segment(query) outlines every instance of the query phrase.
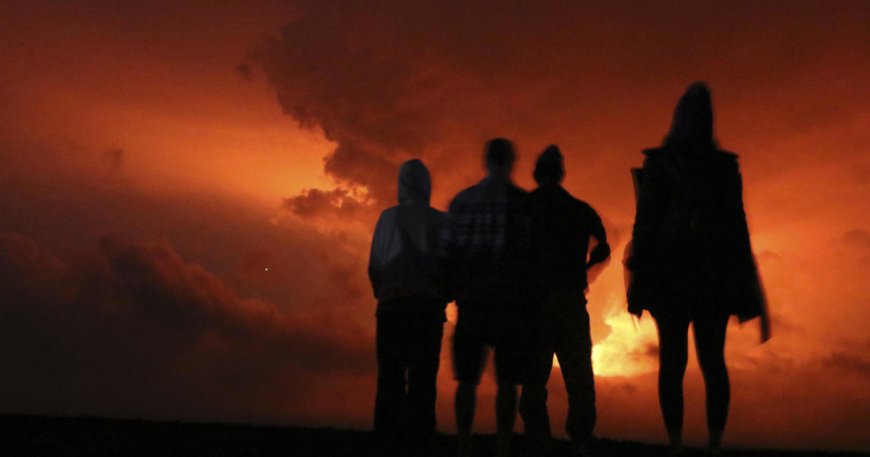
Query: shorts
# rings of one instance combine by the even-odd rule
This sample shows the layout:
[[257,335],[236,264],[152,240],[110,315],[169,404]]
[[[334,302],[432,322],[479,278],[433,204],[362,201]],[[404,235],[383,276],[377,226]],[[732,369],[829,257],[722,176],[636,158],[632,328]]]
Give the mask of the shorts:
[[463,313],[461,309],[453,338],[453,354],[454,376],[457,381],[479,384],[485,364],[489,346],[493,349],[497,385],[521,384],[527,381],[533,370],[535,353],[528,343],[533,331],[533,327],[527,327],[521,322],[506,325],[503,318],[497,323],[497,319],[489,320],[469,318],[463,320]]

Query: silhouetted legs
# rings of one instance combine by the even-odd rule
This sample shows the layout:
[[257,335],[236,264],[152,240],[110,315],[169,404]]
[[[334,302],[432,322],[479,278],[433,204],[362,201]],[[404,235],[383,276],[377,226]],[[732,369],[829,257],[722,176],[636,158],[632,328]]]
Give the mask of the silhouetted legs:
[[512,437],[517,411],[517,386],[514,384],[507,383],[498,385],[496,404],[497,434],[497,450],[496,455],[499,457],[506,457],[510,455]]
[[[683,412],[683,379],[687,363],[688,349],[688,327],[691,320],[686,316],[676,316],[654,315],[659,335],[659,399],[665,425],[672,448],[679,448],[682,444]],[[728,315],[713,313],[696,316],[693,321],[697,357],[705,380],[708,429],[711,448],[718,448],[727,418],[730,393],[728,377],[724,357],[724,347]]]
[[472,382],[460,381],[455,396],[455,411],[457,427],[457,455],[460,457],[466,457],[471,455],[471,433],[476,405],[476,392],[477,384]]
[[560,364],[568,396],[569,407],[566,425],[566,431],[571,438],[576,441],[587,441],[592,435],[596,419],[594,377],[591,356],[592,345],[590,336],[589,317],[585,307],[580,307],[574,302],[576,309],[572,310],[570,317],[566,315],[564,319],[560,319],[561,335],[556,341],[555,352]]
[[458,456],[469,456],[471,449],[471,433],[475,411],[476,391],[484,367],[488,345],[493,348],[498,388],[496,402],[497,442],[497,456],[509,456],[514,423],[517,409],[517,387],[521,382],[529,364],[529,352],[525,347],[527,339],[516,319],[492,312],[494,302],[478,303],[458,303],[459,316],[453,340],[453,351],[454,371],[458,384],[455,401],[458,452]]
[[547,396],[546,384],[552,368],[553,354],[558,358],[568,395],[568,416],[565,430],[576,444],[584,444],[591,438],[596,419],[594,379],[591,357],[592,346],[588,313],[585,308],[585,300],[582,290],[567,288],[551,291],[547,300],[542,303],[541,335],[539,340],[542,371],[533,377],[534,381],[524,386],[520,409],[529,436],[534,439],[538,436],[550,437],[550,428],[546,402]]
[[549,363],[541,362],[545,367],[536,377],[537,379],[523,385],[519,403],[519,411],[524,423],[525,435],[533,442],[536,447],[546,447],[551,436],[551,430],[547,406],[548,391],[547,382],[552,366],[552,352],[549,357]]
[[709,448],[714,449],[719,449],[727,418],[730,400],[730,385],[724,355],[724,349],[728,315],[696,318],[693,324],[696,348],[699,364],[705,381],[706,393],[706,407],[709,436]]
[[683,378],[687,362],[688,347],[688,327],[689,323],[687,319],[657,317],[655,321],[657,326],[659,338],[659,373],[658,388],[659,400],[665,426],[672,447],[679,447],[682,443],[683,411]]
[[498,386],[496,402],[497,440],[497,457],[506,457],[511,455],[511,445],[517,412],[517,387],[528,380],[529,368],[534,362],[534,353],[529,346],[529,341],[535,328],[522,320],[511,319],[508,324],[503,325],[495,338],[494,357],[496,372],[496,379]]
[[403,406],[405,394],[405,372],[406,366],[404,362],[403,332],[397,319],[380,316],[377,320],[376,337],[376,347],[378,363],[378,375],[374,422],[374,431],[385,439],[396,440],[400,432]]
[[453,353],[454,375],[458,383],[454,404],[457,424],[457,456],[462,457],[471,456],[471,434],[476,406],[476,391],[483,369],[486,353],[486,329],[485,322],[482,318],[465,310],[464,303],[458,303],[458,310],[459,314],[456,328],[453,337]]
[[415,443],[425,443],[432,437],[436,424],[435,410],[436,380],[440,359],[440,351],[443,323],[436,317],[394,313],[378,316],[376,341],[378,362],[378,382],[375,407],[374,428],[376,434],[393,446],[398,444],[404,434]]
[[[462,457],[471,456],[471,434],[476,404],[476,384],[471,382],[461,382],[458,386],[455,399],[455,409],[457,424],[457,455]],[[506,456],[510,454],[511,437],[515,421],[517,404],[517,390],[516,385],[510,384],[498,385],[496,404],[497,434],[497,456]]]
[[443,324],[439,322],[436,324],[424,325],[417,334],[410,338],[417,338],[418,345],[416,350],[412,351],[408,367],[406,406],[409,434],[415,442],[427,442],[433,435],[436,425],[435,405],[436,401],[436,382],[440,361],[440,351],[443,328]]

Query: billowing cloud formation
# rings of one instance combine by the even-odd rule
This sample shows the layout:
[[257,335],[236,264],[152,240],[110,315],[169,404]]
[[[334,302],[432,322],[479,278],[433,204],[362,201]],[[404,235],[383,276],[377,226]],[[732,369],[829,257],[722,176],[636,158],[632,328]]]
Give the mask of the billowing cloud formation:
[[[665,5],[623,5],[568,2],[543,6],[536,2],[513,2],[509,6],[495,2],[415,2],[397,7],[389,2],[361,3],[299,2],[299,15],[255,53],[285,112],[306,126],[315,126],[339,146],[326,159],[326,171],[342,182],[366,187],[378,199],[389,196],[397,161],[410,156],[422,156],[434,162],[433,172],[455,189],[458,179],[476,176],[480,144],[490,136],[504,135],[519,139],[521,147],[541,148],[549,142],[559,142],[568,153],[568,165],[588,177],[590,169],[626,168],[639,159],[630,153],[659,140],[664,135],[670,111],[681,89],[693,79],[709,79],[715,94],[728,94],[719,133],[740,127],[744,133],[764,135],[808,127],[823,113],[838,118],[853,116],[868,93],[860,75],[865,63],[867,8],[859,2],[841,2],[822,9],[805,2],[792,3],[787,11],[774,4],[737,4],[672,3]],[[824,79],[837,76],[853,83],[831,84]],[[576,164],[582,153],[588,164]]]
[[363,219],[368,222],[367,215],[371,214],[371,205],[361,198],[356,196],[350,191],[340,187],[330,191],[326,191],[318,189],[304,189],[302,194],[284,199],[284,207],[296,215],[303,218],[326,218],[331,217],[346,220],[358,220]]
[[293,319],[270,302],[242,298],[221,280],[198,265],[186,262],[166,242],[134,243],[106,236],[95,249],[76,259],[61,259],[33,240],[20,235],[0,233],[0,292],[3,301],[0,345],[6,374],[2,379],[2,405],[8,410],[70,415],[83,411],[112,415],[134,414],[168,418],[175,417],[269,420],[296,410],[305,397],[295,392],[318,396],[321,377],[342,378],[371,377],[372,361],[362,335],[345,332],[341,338]]
[[321,377],[371,377],[372,362],[362,335],[336,334],[313,323],[302,323],[265,301],[240,298],[229,286],[197,265],[185,262],[167,243],[132,243],[113,237],[104,238],[97,248],[76,259],[60,259],[31,239],[16,234],[0,233],[0,263],[3,318],[0,331],[1,358],[8,374],[2,378],[4,408],[18,411],[70,414],[85,411],[110,415],[143,414],[147,416],[265,420],[292,414],[307,395],[314,394]]
[[[0,363],[8,368],[0,378],[0,403],[4,411],[41,414],[92,414],[110,416],[291,423],[367,425],[374,374],[371,302],[360,236],[351,229],[326,234],[281,215],[278,194],[273,207],[222,193],[183,189],[170,195],[143,189],[100,162],[102,151],[47,141],[27,142],[7,135],[0,139],[0,228],[0,316]],[[94,160],[71,160],[66,153],[72,151]]]

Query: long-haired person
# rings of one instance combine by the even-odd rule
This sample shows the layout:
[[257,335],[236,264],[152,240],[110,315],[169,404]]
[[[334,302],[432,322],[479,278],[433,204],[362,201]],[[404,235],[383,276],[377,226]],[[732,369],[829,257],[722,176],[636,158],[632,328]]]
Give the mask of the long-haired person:
[[659,399],[664,421],[672,448],[676,453],[681,451],[683,420],[683,378],[687,362],[688,326],[693,326],[697,357],[705,381],[709,448],[715,450],[719,448],[727,419],[730,397],[729,379],[724,357],[724,349],[727,323],[731,315],[737,315],[741,321],[762,316],[762,341],[769,337],[764,300],[752,252],[742,198],[742,184],[736,154],[719,149],[713,135],[713,114],[710,93],[705,83],[697,82],[690,85],[676,106],[670,131],[660,147],[644,150],[645,160],[639,174],[637,209],[631,251],[626,263],[631,275],[628,290],[629,311],[638,317],[647,309],[655,320],[659,338]]

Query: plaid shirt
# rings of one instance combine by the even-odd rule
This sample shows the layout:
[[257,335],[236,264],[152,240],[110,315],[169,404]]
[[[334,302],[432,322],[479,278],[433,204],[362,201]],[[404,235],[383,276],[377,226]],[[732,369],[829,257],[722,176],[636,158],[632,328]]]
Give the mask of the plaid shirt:
[[521,285],[527,282],[528,267],[530,218],[528,193],[507,180],[488,177],[476,185],[461,191],[451,202],[448,213],[448,229],[445,234],[445,244],[449,267],[451,287],[456,298],[460,299],[472,297],[510,294],[517,295],[526,288]]

